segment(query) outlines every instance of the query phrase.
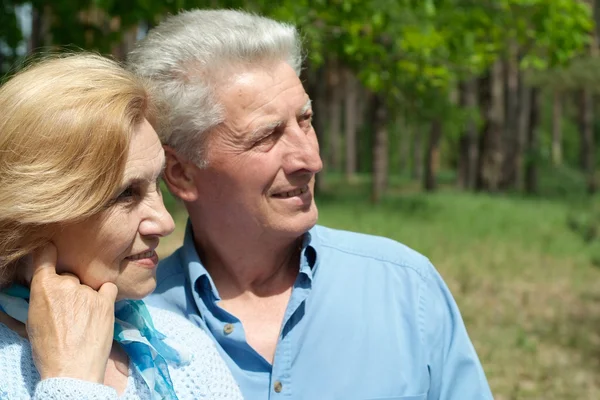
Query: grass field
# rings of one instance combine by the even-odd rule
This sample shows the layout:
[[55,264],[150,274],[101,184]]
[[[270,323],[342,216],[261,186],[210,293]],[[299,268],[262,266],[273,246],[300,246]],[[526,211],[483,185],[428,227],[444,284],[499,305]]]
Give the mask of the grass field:
[[[584,203],[565,199],[546,200],[529,198],[470,194],[447,190],[432,195],[419,193],[409,185],[396,185],[379,206],[369,205],[367,181],[350,186],[333,182],[326,191],[318,196],[320,215],[319,223],[327,226],[386,236],[402,242],[427,255],[442,274],[456,298],[475,346],[480,356],[496,399],[600,399],[600,269],[592,264],[592,248],[581,236],[568,227],[567,220]],[[169,207],[174,211],[178,227],[177,232],[161,244],[160,253],[164,256],[180,245],[186,216],[176,203],[169,199]]]

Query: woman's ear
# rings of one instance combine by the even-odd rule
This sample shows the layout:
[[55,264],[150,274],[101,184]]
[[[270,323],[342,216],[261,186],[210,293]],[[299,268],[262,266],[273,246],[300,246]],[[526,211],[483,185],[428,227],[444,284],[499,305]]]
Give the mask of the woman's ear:
[[[16,282],[22,284],[27,287],[29,287],[33,276],[34,268],[34,261],[33,254],[30,253],[21,258],[17,263],[18,267],[17,271]],[[35,250],[39,252],[39,249]]]
[[177,153],[170,146],[163,146],[165,152],[166,164],[164,174],[164,179],[170,192],[185,202],[194,202],[198,197],[198,189],[196,183],[196,174],[198,167],[193,163],[185,159]]

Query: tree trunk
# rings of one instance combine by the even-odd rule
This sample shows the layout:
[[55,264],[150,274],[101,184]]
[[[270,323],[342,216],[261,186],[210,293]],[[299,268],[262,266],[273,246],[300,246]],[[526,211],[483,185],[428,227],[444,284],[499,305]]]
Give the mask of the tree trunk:
[[424,189],[427,191],[434,191],[437,187],[436,177],[439,169],[440,159],[440,151],[439,147],[442,134],[442,122],[440,118],[436,118],[432,120],[425,159],[425,166]]
[[43,44],[43,33],[44,29],[43,25],[43,11],[33,6],[32,5],[31,16],[31,35],[29,39],[28,46],[28,54],[32,54],[36,51],[38,51]]
[[403,116],[400,112],[397,117],[397,128],[399,136],[399,149],[398,147],[399,156],[398,173],[401,174],[405,172],[409,167],[411,137],[411,133],[407,123]]
[[[594,94],[589,90],[584,90],[582,94],[582,103],[580,109],[581,154],[582,162],[586,176],[587,193],[592,194],[596,193],[595,165],[594,130]],[[600,9],[598,0],[591,1],[596,29],[593,32],[589,50],[590,57],[594,59],[598,58],[599,49],[598,44],[600,28]]]
[[502,181],[502,188],[507,189],[511,189],[517,187],[517,170],[518,139],[519,88],[519,72],[517,54],[517,49],[513,43],[510,48],[510,53],[505,63],[506,69],[506,96],[505,100],[506,114],[504,136],[503,146],[504,162]]
[[[372,162],[371,157],[366,157],[367,152],[372,152],[372,144],[371,142],[373,135],[371,134],[373,127],[369,125],[372,123],[372,113],[373,93],[362,85],[358,85],[358,99],[360,99],[357,103],[357,127],[358,127],[356,144],[357,148],[356,155],[356,171],[370,172],[372,167]],[[363,127],[368,128],[361,136],[361,129]]]
[[328,158],[330,170],[338,172],[342,170],[341,166],[342,158],[342,112],[343,90],[340,68],[338,62],[333,62],[327,65],[329,92],[330,96],[329,99],[329,139]]
[[540,110],[540,96],[539,89],[530,89],[530,103],[527,133],[527,159],[525,163],[525,189],[528,194],[536,194],[538,191],[538,172],[537,167],[539,156],[539,132]]
[[486,114],[486,125],[481,140],[481,154],[479,166],[479,188],[485,190],[492,192],[498,191],[502,174],[503,158],[503,148],[502,138],[504,130],[504,86],[502,68],[502,61],[496,61],[491,69],[489,80],[489,104]]
[[423,134],[422,129],[420,124],[416,124],[413,130],[413,167],[412,169],[413,179],[420,181],[423,179],[423,168],[424,164],[423,157]]
[[460,100],[462,107],[470,113],[465,125],[465,131],[459,141],[458,179],[458,186],[464,189],[474,189],[476,184],[478,155],[479,152],[477,138],[477,124],[475,114],[477,110],[477,78],[472,78],[461,84],[461,91]]
[[580,159],[581,165],[586,176],[587,191],[591,194],[595,193],[596,189],[595,176],[595,157],[593,124],[594,120],[593,103],[593,96],[590,90],[583,90],[581,94],[581,101],[579,119],[580,133],[581,137],[580,144]]
[[516,183],[519,190],[525,190],[525,154],[527,146],[528,131],[529,129],[531,113],[531,102],[532,90],[524,84],[521,84],[519,90],[519,110],[518,133],[518,142],[516,166]]
[[561,94],[557,89],[553,95],[552,129],[552,159],[553,165],[557,166],[562,164],[562,128],[561,124],[562,120],[562,105]]
[[[325,132],[326,132],[327,99],[327,91],[325,83],[325,68],[322,66],[318,68],[302,68],[302,81],[306,83],[306,90],[313,102],[313,108],[320,111],[314,114],[313,124],[318,140],[322,155],[322,152]],[[325,162],[320,173],[316,175],[315,192],[318,193],[327,188],[325,179],[327,167]]]
[[346,95],[344,100],[345,104],[345,171],[346,181],[350,182],[354,179],[357,168],[357,151],[356,146],[358,123],[357,113],[358,109],[358,82],[350,70],[345,70]]
[[388,135],[386,121],[387,123],[387,109],[383,99],[378,95],[373,96],[373,109],[372,128],[374,133],[373,148],[373,164],[372,169],[373,173],[372,180],[372,201],[377,204],[381,199],[386,189],[388,166]]
[[137,36],[138,26],[134,26],[124,31],[120,43],[112,47],[112,54],[117,60],[121,61],[125,61],[128,53],[132,50],[137,40]]

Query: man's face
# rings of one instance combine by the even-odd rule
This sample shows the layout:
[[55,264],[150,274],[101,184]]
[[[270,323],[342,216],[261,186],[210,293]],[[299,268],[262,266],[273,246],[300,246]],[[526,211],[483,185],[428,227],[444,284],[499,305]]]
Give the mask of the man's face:
[[314,175],[322,169],[317,138],[311,123],[312,111],[309,98],[294,71],[287,63],[283,63],[244,70],[227,79],[217,94],[225,113],[226,121],[212,132],[208,142],[207,155],[208,167],[197,171],[195,181],[200,193],[196,205],[200,210],[207,228],[218,227],[252,235],[276,234],[297,237],[316,224],[318,214],[314,199]]

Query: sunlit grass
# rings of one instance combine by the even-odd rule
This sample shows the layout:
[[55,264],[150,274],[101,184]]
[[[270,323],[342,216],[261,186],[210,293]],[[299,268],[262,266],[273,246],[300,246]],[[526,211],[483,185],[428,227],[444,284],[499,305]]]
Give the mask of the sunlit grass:
[[[567,221],[572,212],[586,202],[462,193],[447,188],[436,194],[423,194],[414,190],[416,185],[401,179],[393,180],[389,195],[376,207],[368,202],[368,181],[360,178],[351,186],[335,178],[329,179],[327,190],[318,195],[321,225],[386,236],[402,242],[427,255],[441,272],[456,298],[473,341],[481,358],[496,399],[600,399],[600,313],[600,270],[590,262],[590,246],[575,232],[568,227]],[[161,245],[161,254],[165,255],[180,245],[186,214],[167,196],[169,207],[175,211],[178,231]]]

